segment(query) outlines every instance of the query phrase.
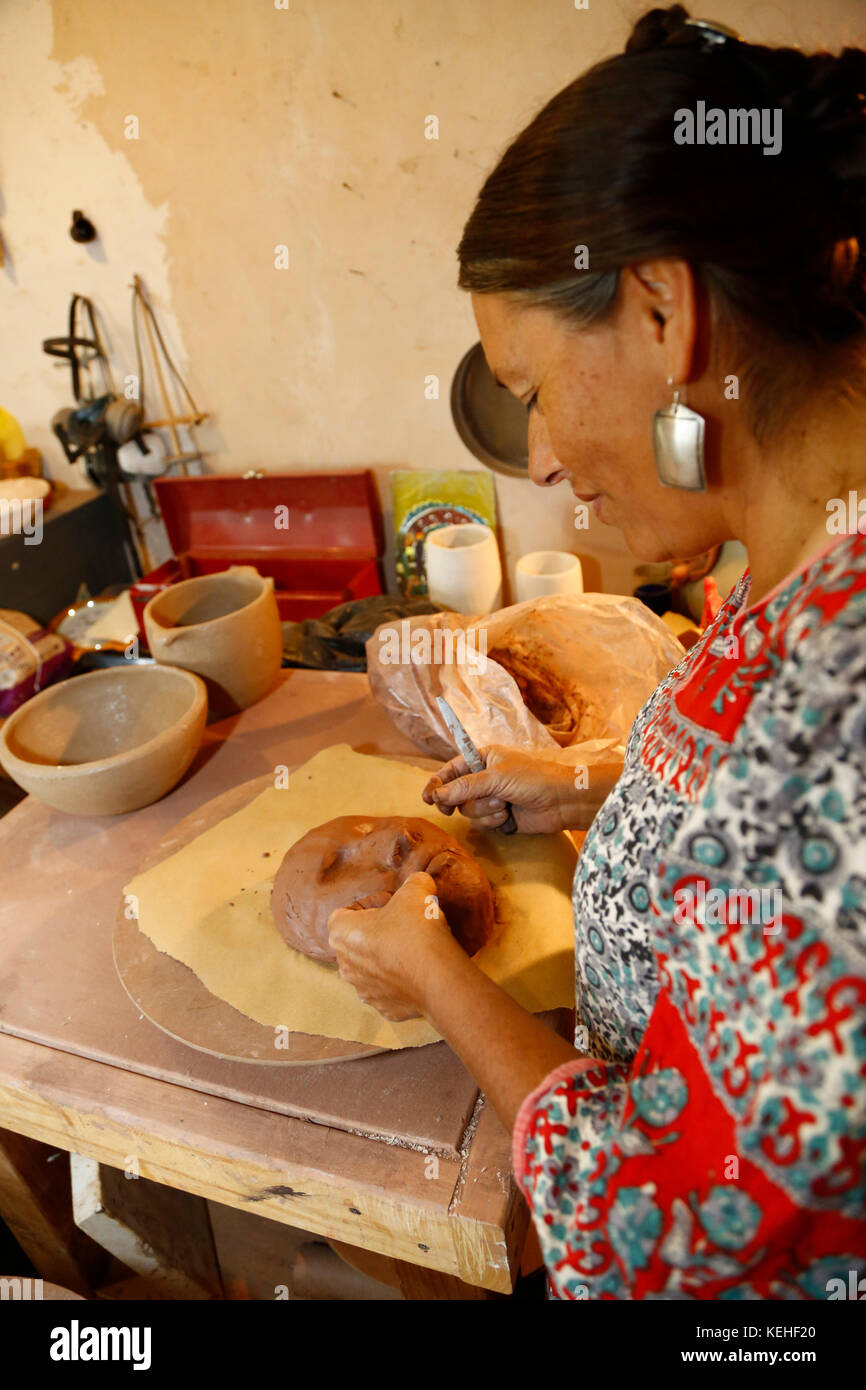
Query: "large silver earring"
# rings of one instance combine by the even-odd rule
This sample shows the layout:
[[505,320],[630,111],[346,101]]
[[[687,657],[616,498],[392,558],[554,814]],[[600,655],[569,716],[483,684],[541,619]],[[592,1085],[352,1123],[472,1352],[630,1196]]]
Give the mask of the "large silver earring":
[[[704,444],[705,422],[704,417],[681,403],[679,390],[674,389],[672,404],[655,412],[653,422],[653,443],[657,472],[661,483],[668,487],[696,491],[706,491],[706,480],[704,464]],[[668,377],[668,386],[673,388],[673,377]]]

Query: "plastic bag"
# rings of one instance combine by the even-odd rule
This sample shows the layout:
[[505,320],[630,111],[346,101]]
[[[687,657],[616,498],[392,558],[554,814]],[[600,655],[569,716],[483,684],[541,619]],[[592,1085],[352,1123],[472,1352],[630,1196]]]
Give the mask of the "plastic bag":
[[48,685],[63,678],[68,674],[73,662],[72,648],[60,635],[46,631],[36,620],[16,610],[0,609],[0,719],[10,715],[23,703]]
[[[381,625],[367,642],[367,666],[372,692],[396,725],[427,755],[448,760],[456,751],[434,698],[444,694],[477,746],[496,744],[530,750],[576,765],[586,765],[621,755],[636,714],[662,679],[683,658],[683,648],[662,620],[634,598],[610,594],[548,595],[475,619],[448,612]],[[491,654],[499,652],[512,674]]]
[[387,621],[393,622],[407,616],[438,612],[438,606],[426,599],[393,598],[387,595],[376,595],[344,603],[313,619],[282,623],[283,664],[291,667],[362,672],[366,669],[365,645],[375,629]]

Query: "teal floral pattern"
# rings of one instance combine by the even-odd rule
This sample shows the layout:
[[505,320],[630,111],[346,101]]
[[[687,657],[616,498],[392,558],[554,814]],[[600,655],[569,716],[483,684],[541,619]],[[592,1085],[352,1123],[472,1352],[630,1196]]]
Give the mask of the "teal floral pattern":
[[515,1168],[536,1220],[554,1295],[569,1298],[824,1298],[829,1280],[866,1267],[866,536],[846,537],[751,609],[747,574],[725,601],[713,625],[646,703],[631,732],[623,775],[587,835],[574,884],[577,990],[579,1016],[599,1041],[599,1061],[560,1069],[525,1103],[515,1129]]

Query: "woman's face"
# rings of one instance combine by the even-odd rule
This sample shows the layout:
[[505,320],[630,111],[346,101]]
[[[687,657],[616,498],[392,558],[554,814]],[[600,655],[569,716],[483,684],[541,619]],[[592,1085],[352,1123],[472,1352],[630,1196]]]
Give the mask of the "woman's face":
[[[473,307],[487,362],[493,374],[525,404],[532,402],[529,421],[529,472],[534,483],[545,487],[567,480],[577,500],[586,504],[600,522],[620,529],[630,550],[642,560],[659,561],[693,556],[728,538],[731,533],[722,514],[718,463],[708,447],[707,471],[712,487],[703,495],[662,487],[656,474],[652,442],[653,413],[673,399],[666,379],[670,372],[678,382],[677,369],[696,348],[695,313],[689,323],[688,285],[674,274],[659,301],[660,282],[646,282],[632,271],[623,273],[615,314],[606,322],[590,328],[572,328],[549,309],[515,304],[502,294],[472,295]],[[684,401],[702,413],[719,409],[712,383],[690,382]],[[708,418],[707,437],[709,447],[712,432]]]

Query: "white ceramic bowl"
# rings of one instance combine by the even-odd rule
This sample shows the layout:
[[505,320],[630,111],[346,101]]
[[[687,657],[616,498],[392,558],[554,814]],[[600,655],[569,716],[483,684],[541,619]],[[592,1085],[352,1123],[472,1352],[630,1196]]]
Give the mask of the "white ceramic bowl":
[[207,693],[203,682],[194,674],[176,667],[118,666],[65,680],[31,698],[8,718],[0,731],[0,762],[10,777],[29,793],[61,811],[90,817],[126,813],[152,803],[172,788],[189,767],[201,741],[207,714]]

